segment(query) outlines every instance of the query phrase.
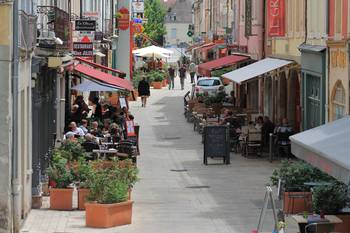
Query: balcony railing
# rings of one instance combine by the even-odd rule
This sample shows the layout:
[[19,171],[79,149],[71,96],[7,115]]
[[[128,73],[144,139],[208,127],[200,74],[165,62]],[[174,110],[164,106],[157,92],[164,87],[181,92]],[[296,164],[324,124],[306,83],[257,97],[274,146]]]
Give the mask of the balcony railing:
[[[68,13],[62,10],[57,7],[51,6],[37,6],[38,19],[39,41],[39,47],[44,47],[57,49],[61,49],[65,50],[70,48],[71,40],[71,25],[70,18]],[[57,39],[61,40],[62,44],[59,43]]]

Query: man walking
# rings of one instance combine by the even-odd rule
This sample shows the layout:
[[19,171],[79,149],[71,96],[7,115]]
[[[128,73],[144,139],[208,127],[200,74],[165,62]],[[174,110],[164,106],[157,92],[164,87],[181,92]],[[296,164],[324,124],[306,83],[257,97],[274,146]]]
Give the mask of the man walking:
[[186,70],[185,65],[181,65],[183,66],[179,69],[179,73],[181,88],[181,90],[184,90],[184,81],[186,77]]
[[175,69],[172,67],[174,66],[170,66],[168,69],[168,84],[169,82],[168,86],[169,90],[172,89],[174,89],[174,83],[175,73]]
[[196,65],[193,61],[192,61],[189,66],[189,69],[191,80],[192,85],[194,83],[195,83],[196,66]]

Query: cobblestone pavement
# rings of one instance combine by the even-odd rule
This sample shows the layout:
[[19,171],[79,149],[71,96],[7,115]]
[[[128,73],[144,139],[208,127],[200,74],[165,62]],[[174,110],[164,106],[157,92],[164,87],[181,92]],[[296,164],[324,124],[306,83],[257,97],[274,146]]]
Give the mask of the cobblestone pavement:
[[[187,123],[183,115],[183,95],[187,92],[179,90],[179,79],[174,90],[153,90],[149,105],[145,108],[141,108],[140,102],[131,103],[131,110],[141,127],[141,155],[138,160],[141,181],[134,188],[132,195],[134,201],[133,216],[133,221],[131,225],[108,229],[94,229],[85,227],[85,216],[83,211],[52,211],[45,208],[38,210],[32,210],[23,227],[21,232],[36,233],[46,233],[60,232],[74,233],[87,232],[149,233],[249,233],[256,227],[265,192],[265,184],[269,182],[269,177],[277,163],[270,163],[263,159],[247,159],[235,154],[231,154],[231,165],[220,165],[221,161],[210,161],[218,164],[206,166],[202,164],[203,145],[201,143],[201,136],[192,129],[192,124]],[[264,231],[271,232],[272,220],[271,212],[269,209],[264,222]],[[287,232],[297,232],[294,223],[289,221]],[[188,82],[186,88],[190,88]]]

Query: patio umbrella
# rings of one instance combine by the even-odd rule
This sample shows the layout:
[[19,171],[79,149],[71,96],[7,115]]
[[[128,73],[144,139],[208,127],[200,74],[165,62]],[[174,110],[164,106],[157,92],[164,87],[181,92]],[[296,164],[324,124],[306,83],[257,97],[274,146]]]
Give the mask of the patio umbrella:
[[145,51],[140,53],[134,54],[137,56],[143,57],[156,58],[169,58],[170,56],[163,53],[160,53],[156,51]]
[[132,53],[134,54],[153,53],[169,55],[174,53],[173,51],[160,47],[152,45],[152,46],[147,47],[135,50]]

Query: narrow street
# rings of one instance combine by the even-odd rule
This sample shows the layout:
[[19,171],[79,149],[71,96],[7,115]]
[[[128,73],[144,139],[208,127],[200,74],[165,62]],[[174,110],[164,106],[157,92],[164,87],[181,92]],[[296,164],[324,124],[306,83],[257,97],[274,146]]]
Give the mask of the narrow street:
[[[133,220],[132,225],[108,229],[94,229],[85,227],[85,216],[83,211],[64,212],[45,210],[32,210],[21,232],[34,233],[44,233],[65,232],[69,233],[92,232],[147,233],[237,233],[250,232],[256,228],[265,193],[264,185],[269,182],[269,177],[276,164],[271,164],[265,160],[246,159],[239,155],[231,154],[231,165],[222,165],[221,160],[215,165],[203,166],[202,161],[203,146],[201,142],[201,136],[192,129],[193,125],[186,122],[183,113],[183,96],[186,91],[179,90],[179,84],[176,82],[174,92],[164,88],[160,90],[152,90],[150,101],[147,108],[141,108],[140,103],[131,102],[131,110],[141,127],[141,155],[138,160],[138,165],[140,172],[140,180],[131,194],[134,201]],[[264,221],[265,231],[271,231],[272,222],[272,215],[268,212]],[[293,225],[289,225],[288,229],[292,232]],[[187,90],[191,85],[187,83]],[[216,162],[211,160],[212,164]]]

